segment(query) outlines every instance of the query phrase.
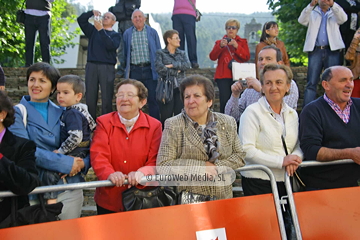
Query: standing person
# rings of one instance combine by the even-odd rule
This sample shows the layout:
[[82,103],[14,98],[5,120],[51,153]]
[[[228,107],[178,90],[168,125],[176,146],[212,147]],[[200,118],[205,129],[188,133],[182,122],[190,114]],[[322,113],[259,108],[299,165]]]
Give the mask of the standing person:
[[186,40],[187,48],[188,52],[188,56],[191,63],[191,67],[195,69],[199,68],[198,60],[197,55],[197,50],[196,27],[196,13],[195,8],[196,4],[196,0],[174,0],[174,5],[172,17],[173,25],[173,29],[179,31],[179,37],[183,40],[180,44],[180,49],[185,51],[185,38]]
[[[37,167],[40,175],[43,173],[43,169],[68,175],[64,179],[60,179],[57,184],[85,182],[83,176],[87,171],[90,166],[90,161],[89,157],[83,158],[69,156],[52,152],[60,147],[60,119],[63,113],[64,109],[54,104],[49,98],[55,91],[57,82],[60,77],[59,71],[55,68],[47,63],[40,62],[32,65],[27,71],[27,85],[29,95],[23,96],[20,102],[26,109],[26,117],[24,125],[24,116],[19,108],[15,106],[15,123],[8,128],[16,135],[34,141],[37,147],[35,154]],[[76,218],[80,217],[83,200],[83,192],[81,188],[78,190],[69,190],[60,193],[57,197],[57,202],[62,202],[63,206],[62,213],[58,216],[62,220]]]
[[[231,87],[232,94],[226,105],[225,110],[225,114],[229,115],[235,118],[238,123],[242,114],[248,106],[258,101],[262,96],[262,86],[259,80],[253,77],[247,77],[246,80],[246,86],[248,87],[243,86],[242,82],[240,81],[235,82]],[[282,58],[282,54],[279,48],[272,45],[268,45],[261,49],[258,55],[257,70],[258,75],[260,75],[261,70],[268,64],[272,63],[283,64]],[[297,104],[299,96],[299,91],[297,85],[294,80],[291,80],[291,84],[289,94],[284,97],[284,100],[287,105],[295,110],[297,109]]]
[[348,164],[326,165],[311,167],[301,168],[301,176],[306,186],[306,190],[315,190],[358,186],[357,182],[360,178],[360,130],[359,126],[360,116],[360,99],[350,97],[354,86],[352,73],[347,67],[339,66],[334,66],[325,70],[322,76],[322,85],[325,90],[325,94],[306,106],[300,114],[299,131],[300,146],[304,154],[305,160],[315,160],[321,162],[328,162],[341,159],[351,159],[355,162]]
[[134,26],[126,30],[123,37],[123,41],[124,47],[122,56],[123,58],[121,62],[124,66],[126,79],[131,78],[142,82],[148,90],[148,103],[150,116],[160,120],[159,106],[158,105],[155,97],[156,85],[158,77],[155,66],[156,51],[161,48],[159,37],[156,30],[145,24],[146,19],[144,14],[140,9],[135,9],[132,15],[132,21]]
[[[336,65],[340,65],[341,51],[345,46],[340,33],[339,26],[347,20],[347,16],[343,9],[333,0],[312,0],[308,6],[304,8],[297,21],[304,26],[308,27],[305,41],[303,51],[308,53],[308,62],[307,83],[304,95],[304,106],[316,98],[316,93],[317,85],[319,81],[319,77],[323,68],[327,68]],[[319,6],[315,6],[318,2]]]
[[85,72],[86,96],[86,104],[88,105],[89,111],[93,119],[96,119],[99,85],[100,85],[102,104],[101,114],[112,112],[112,102],[114,91],[114,87],[116,56],[116,51],[119,46],[121,39],[121,35],[112,29],[112,28],[116,21],[115,15],[110,12],[105,13],[102,20],[94,20],[94,25],[89,23],[89,18],[94,16],[98,19],[101,15],[100,11],[94,10],[92,11],[86,12],[80,15],[77,20],[81,29],[89,40],[87,56],[87,62]]
[[237,34],[240,28],[240,22],[235,19],[229,19],[225,24],[226,33],[221,40],[217,40],[209,56],[212,61],[218,61],[217,64],[215,75],[214,77],[219,89],[220,101],[220,112],[224,113],[225,106],[227,102],[231,95],[231,88],[233,81],[232,71],[229,64],[234,60],[241,63],[248,61],[250,58],[250,54],[247,42],[247,40],[243,38],[240,38]]
[[[286,65],[266,64],[260,75],[262,90],[264,96],[255,103],[246,108],[240,119],[239,132],[239,137],[246,154],[245,159],[246,165],[260,164],[269,167],[274,174],[277,184],[280,198],[287,195],[284,182],[284,174],[286,170],[290,177],[298,167],[302,160],[303,155],[299,145],[298,134],[298,116],[295,110],[289,107],[284,101],[284,96],[287,95],[290,89],[291,80],[293,76],[291,70]],[[268,176],[262,171],[241,172],[244,195],[247,196],[270,193],[272,192],[270,181]],[[284,216],[287,236],[290,240],[291,228],[291,222],[288,208]]]
[[360,39],[360,29],[358,29],[355,33],[348,49],[345,55],[345,59],[350,62],[350,66],[349,68],[352,72],[354,79],[354,87],[352,93],[352,97],[356,97],[359,98],[360,96],[360,45],[359,47]]
[[[139,81],[131,79],[127,79],[120,82],[116,87],[116,101],[117,111],[101,116],[97,120],[97,124],[90,150],[91,163],[96,175],[99,180],[109,180],[116,186],[112,187],[101,187],[96,189],[94,198],[97,205],[97,215],[123,211],[122,197],[122,193],[131,186],[144,187],[138,184],[142,176],[150,173],[144,172],[144,167],[142,170],[138,170],[145,166],[155,166],[162,132],[161,123],[157,120],[142,112],[141,108],[146,104],[148,92],[144,85]],[[129,180],[129,186],[123,186],[125,179]]]
[[360,11],[360,3],[356,0],[336,0],[336,3],[340,5],[343,9],[347,15],[347,21],[340,26],[340,30],[343,41],[344,41],[345,47],[344,53],[346,53],[349,47],[352,40],[353,36],[358,28],[359,27],[358,20],[358,14]]
[[[35,154],[36,146],[33,141],[15,136],[8,129],[15,121],[14,113],[15,113],[12,102],[9,97],[6,96],[5,92],[0,91],[0,174],[0,191],[5,191],[10,190],[15,194],[22,195],[17,197],[17,210],[29,205],[29,199],[27,194],[32,191],[35,187],[39,186],[39,180],[37,176],[38,175],[35,163]],[[10,215],[11,213],[12,198],[8,197],[0,200],[0,223]]]
[[282,60],[283,64],[289,67],[290,67],[290,61],[283,41],[279,40],[277,37],[279,33],[279,28],[277,23],[273,21],[269,21],[264,24],[260,40],[260,43],[257,44],[255,52],[255,63],[257,66],[258,62],[258,55],[261,49],[262,49],[266,46],[270,45],[274,45],[275,47],[279,48],[282,54]]
[[164,125],[165,120],[171,116],[176,115],[180,113],[183,106],[180,96],[179,85],[185,76],[185,71],[190,68],[190,63],[186,55],[185,51],[178,49],[180,45],[181,40],[177,31],[175,30],[169,30],[164,33],[163,37],[166,47],[163,49],[159,49],[156,53],[156,70],[162,79],[169,79],[174,82],[173,98],[171,101],[165,104],[159,103],[161,123]]
[[28,67],[34,63],[34,55],[35,43],[37,35],[37,31],[39,34],[41,54],[42,56],[42,61],[50,63],[51,58],[50,53],[50,39],[51,33],[50,22],[52,2],[55,0],[26,0],[25,19],[25,55],[26,61],[25,66]]
[[1,66],[0,64],[0,90],[5,90],[5,83],[6,81],[5,74],[2,67]]

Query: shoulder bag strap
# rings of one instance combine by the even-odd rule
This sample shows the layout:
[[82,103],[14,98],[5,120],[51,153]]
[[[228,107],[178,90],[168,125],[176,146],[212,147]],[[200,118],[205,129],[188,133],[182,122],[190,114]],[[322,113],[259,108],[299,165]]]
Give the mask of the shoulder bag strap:
[[194,4],[191,0],[188,0],[188,1],[192,6],[194,10],[195,12],[196,10],[196,8]]

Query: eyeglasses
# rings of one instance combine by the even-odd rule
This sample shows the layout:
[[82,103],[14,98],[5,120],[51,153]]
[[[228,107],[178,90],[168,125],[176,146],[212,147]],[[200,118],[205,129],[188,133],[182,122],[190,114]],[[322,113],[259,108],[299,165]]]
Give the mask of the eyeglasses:
[[137,95],[132,93],[125,94],[123,93],[117,93],[115,96],[120,99],[125,99],[123,98],[127,97],[127,99],[134,99],[132,98],[137,97]]
[[234,30],[239,29],[235,26],[227,26],[226,29],[229,30]]
[[106,16],[106,15],[101,18],[105,19],[113,19],[112,16]]

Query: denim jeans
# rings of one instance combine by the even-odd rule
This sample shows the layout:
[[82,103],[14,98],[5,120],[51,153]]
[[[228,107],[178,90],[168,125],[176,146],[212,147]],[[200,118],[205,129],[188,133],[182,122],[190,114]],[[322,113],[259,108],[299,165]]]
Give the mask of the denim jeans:
[[308,66],[307,79],[307,83],[304,95],[304,102],[303,106],[305,106],[312,101],[316,99],[317,85],[320,79],[320,75],[323,69],[336,65],[340,65],[340,56],[341,52],[339,50],[335,51],[331,51],[330,49],[325,49],[315,48],[314,51],[308,53]]
[[50,15],[40,16],[36,16],[25,14],[25,49],[26,65],[27,67],[33,64],[34,60],[34,48],[37,35],[37,31],[39,34],[40,46],[42,58],[42,61],[50,63]]
[[149,111],[149,115],[159,120],[160,120],[160,116],[159,107],[156,100],[156,90],[157,80],[153,80],[151,66],[141,67],[140,67],[132,65],[130,67],[130,78],[133,79],[137,80],[142,82],[148,90],[148,99],[147,97]]

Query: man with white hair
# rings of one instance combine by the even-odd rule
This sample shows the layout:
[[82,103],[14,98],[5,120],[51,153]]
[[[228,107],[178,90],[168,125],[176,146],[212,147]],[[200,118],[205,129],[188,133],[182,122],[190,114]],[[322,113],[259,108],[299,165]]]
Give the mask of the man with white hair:
[[[119,46],[121,39],[121,35],[112,29],[112,28],[116,21],[116,17],[110,12],[105,13],[100,20],[101,14],[98,10],[94,10],[81,14],[77,19],[80,27],[89,41],[88,45],[87,62],[85,71],[86,97],[86,103],[88,106],[89,112],[94,119],[96,119],[96,113],[98,97],[99,83],[101,89],[102,107],[101,114],[105,114],[113,111],[112,104],[114,89],[115,69],[115,65],[117,61],[116,56],[116,51]],[[87,20],[94,15],[94,26]]]
[[124,65],[126,79],[131,78],[142,82],[148,90],[148,97],[149,115],[159,120],[160,120],[160,114],[158,105],[155,98],[158,75],[155,67],[156,51],[161,48],[159,37],[156,30],[145,24],[146,19],[144,13],[138,9],[135,9],[132,15],[133,26],[129,28],[124,32],[123,39],[123,51],[121,63]]

